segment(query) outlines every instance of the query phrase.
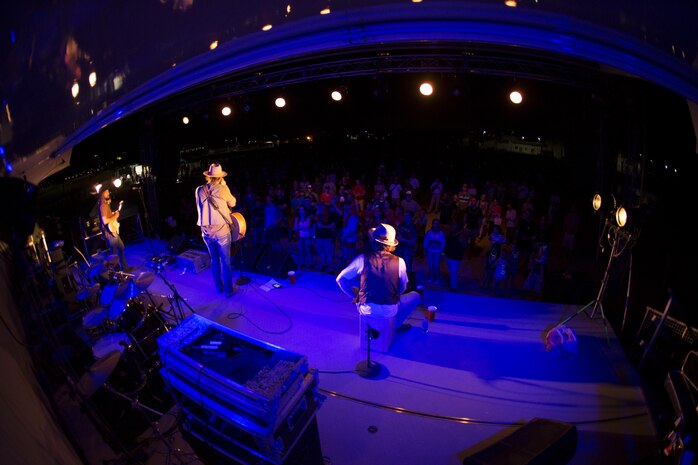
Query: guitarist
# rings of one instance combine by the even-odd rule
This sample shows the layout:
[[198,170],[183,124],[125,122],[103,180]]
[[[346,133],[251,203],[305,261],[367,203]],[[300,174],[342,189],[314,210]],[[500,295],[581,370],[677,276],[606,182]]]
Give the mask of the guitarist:
[[231,218],[230,209],[236,206],[236,199],[233,195],[223,179],[227,174],[222,168],[220,164],[211,164],[207,172],[202,172],[207,183],[196,188],[195,194],[198,214],[197,225],[201,227],[203,239],[206,245],[211,258],[211,265],[213,280],[218,293],[225,293],[225,297],[231,297],[234,293],[231,264],[231,247],[233,240],[231,229],[234,225],[235,218]]
[[111,206],[111,195],[109,189],[107,188],[100,192],[99,203],[98,201],[100,226],[103,236],[109,247],[112,254],[119,257],[121,268],[125,273],[134,270],[127,265],[125,254],[125,247],[123,242],[119,235],[119,226],[118,219],[120,215],[121,203],[116,211],[112,211]]

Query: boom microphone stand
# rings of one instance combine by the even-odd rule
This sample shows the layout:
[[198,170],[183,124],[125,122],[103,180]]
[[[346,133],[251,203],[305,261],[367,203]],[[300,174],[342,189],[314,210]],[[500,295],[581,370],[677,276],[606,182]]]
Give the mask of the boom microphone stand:
[[192,314],[196,313],[192,307],[188,303],[178,292],[175,286],[168,281],[163,274],[159,268],[156,271],[158,275],[169,288],[172,292],[172,296],[171,300],[173,308],[173,311],[176,311],[175,320],[176,318],[178,323],[184,319],[184,316],[182,308],[182,303],[189,309]]
[[152,238],[153,233],[150,221],[147,207],[145,203],[144,197],[143,190],[141,185],[135,184],[130,188],[138,192],[141,203],[143,210],[143,214],[145,222],[146,233],[147,233],[152,257],[156,256],[153,245]]

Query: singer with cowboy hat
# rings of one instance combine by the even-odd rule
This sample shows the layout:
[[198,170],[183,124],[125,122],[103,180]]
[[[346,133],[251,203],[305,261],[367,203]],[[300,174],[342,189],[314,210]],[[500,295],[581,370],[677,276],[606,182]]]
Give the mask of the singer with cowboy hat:
[[[416,291],[406,292],[408,281],[408,276],[405,261],[393,253],[398,243],[396,239],[396,231],[392,225],[380,223],[377,227],[369,229],[369,237],[371,241],[371,251],[365,254],[360,254],[344,269],[336,276],[336,281],[343,293],[354,299],[359,314],[380,318],[386,318],[395,317],[395,327],[399,328],[419,303],[421,298],[420,294]],[[358,294],[352,286],[352,280],[359,278]]]
[[232,239],[230,223],[230,209],[236,206],[236,200],[223,178],[228,175],[222,168],[220,164],[211,164],[208,170],[202,173],[207,183],[196,188],[195,195],[198,214],[197,225],[201,227],[202,236],[210,255],[212,275],[215,286],[218,293],[225,293],[227,298],[234,294],[231,265],[231,249]]

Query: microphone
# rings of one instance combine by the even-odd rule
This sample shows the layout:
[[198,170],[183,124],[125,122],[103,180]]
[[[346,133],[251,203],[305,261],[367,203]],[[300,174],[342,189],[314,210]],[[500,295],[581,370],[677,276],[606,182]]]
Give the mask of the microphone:
[[371,339],[378,339],[380,332],[373,328],[368,324],[366,324],[367,328],[366,332],[368,333],[368,337]]

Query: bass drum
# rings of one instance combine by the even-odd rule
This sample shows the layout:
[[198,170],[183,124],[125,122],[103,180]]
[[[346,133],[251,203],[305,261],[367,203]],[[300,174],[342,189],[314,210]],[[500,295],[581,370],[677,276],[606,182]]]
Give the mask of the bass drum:
[[141,365],[146,373],[149,373],[159,366],[159,359],[157,342],[157,338],[161,335],[169,331],[171,327],[160,314],[157,310],[146,307],[142,317],[139,321],[129,332],[130,346],[140,359]]

